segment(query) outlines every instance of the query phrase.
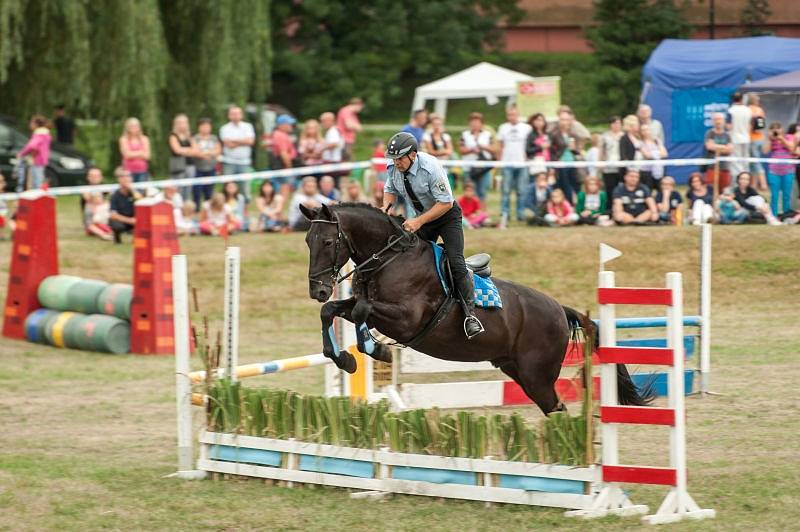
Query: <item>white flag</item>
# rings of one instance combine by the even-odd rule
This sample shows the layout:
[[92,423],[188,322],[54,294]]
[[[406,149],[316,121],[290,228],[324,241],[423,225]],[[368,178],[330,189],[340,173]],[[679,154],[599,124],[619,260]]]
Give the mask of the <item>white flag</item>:
[[600,257],[601,269],[604,264],[621,256],[622,252],[604,243],[600,243],[599,253]]

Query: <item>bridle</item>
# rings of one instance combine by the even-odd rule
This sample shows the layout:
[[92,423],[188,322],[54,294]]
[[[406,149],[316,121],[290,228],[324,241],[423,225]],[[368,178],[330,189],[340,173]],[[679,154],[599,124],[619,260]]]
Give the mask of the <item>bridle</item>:
[[[357,273],[362,274],[374,274],[386,267],[398,257],[417,243],[418,238],[416,234],[406,231],[389,215],[389,219],[393,226],[400,231],[400,234],[389,238],[387,245],[356,266],[344,276],[339,273],[347,261],[337,266],[338,253],[342,240],[346,244],[350,254],[348,258],[356,256],[356,250],[347,235],[342,231],[340,222],[335,215],[333,220],[315,219],[310,223],[323,223],[337,225],[337,235],[333,248],[332,267],[308,274],[309,281],[319,285],[332,287],[345,280]],[[384,255],[390,251],[395,251],[394,255],[384,262]],[[392,249],[403,240],[408,241],[397,250]],[[327,274],[330,285],[319,278]],[[373,262],[379,263],[371,268],[367,267]]]

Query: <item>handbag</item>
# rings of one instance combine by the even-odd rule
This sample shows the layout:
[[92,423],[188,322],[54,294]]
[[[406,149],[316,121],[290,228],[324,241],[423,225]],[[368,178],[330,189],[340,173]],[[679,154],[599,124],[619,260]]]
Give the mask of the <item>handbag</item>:
[[753,131],[761,130],[766,127],[766,119],[762,116],[754,116],[751,120],[751,126]]

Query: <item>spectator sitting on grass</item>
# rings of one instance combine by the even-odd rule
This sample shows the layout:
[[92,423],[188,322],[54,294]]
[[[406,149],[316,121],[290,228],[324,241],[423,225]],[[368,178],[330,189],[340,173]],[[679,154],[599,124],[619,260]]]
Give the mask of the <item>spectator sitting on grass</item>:
[[199,233],[199,224],[196,218],[197,212],[197,207],[195,202],[191,200],[185,200],[182,205],[181,208],[174,211],[175,224],[176,232],[180,235],[194,235]]
[[[8,206],[5,200],[0,199],[0,240],[5,239],[4,231],[7,226],[12,233],[14,230],[14,222],[10,219]],[[0,195],[4,192],[6,185],[5,177],[0,173]]]
[[462,217],[463,225],[467,228],[473,229],[478,228],[490,223],[488,213],[483,209],[480,201],[477,197],[475,191],[475,187],[473,183],[465,183],[463,189],[463,195],[457,200],[462,212]]
[[345,193],[342,201],[346,202],[355,203],[368,203],[367,199],[363,192],[361,185],[357,180],[351,179],[345,187]]
[[318,192],[317,181],[313,176],[307,176],[302,179],[299,188],[292,198],[288,213],[289,227],[294,231],[305,231],[310,228],[311,222],[307,220],[300,210],[300,205],[304,205],[309,209],[314,209],[333,203],[330,199]]
[[736,179],[736,186],[734,189],[734,198],[737,203],[749,211],[749,219],[754,220],[761,218],[765,219],[769,225],[781,225],[781,223],[773,214],[765,199],[756,192],[751,186],[752,178],[750,172],[741,172]]
[[529,186],[526,195],[524,205],[525,209],[524,211],[526,222],[530,225],[546,225],[544,218],[552,190],[548,183],[547,172],[540,172],[535,176],[533,185]]
[[124,233],[132,233],[136,224],[134,202],[142,196],[131,186],[133,182],[131,172],[121,167],[117,167],[114,173],[120,187],[112,194],[110,201],[110,226],[113,232],[114,243],[121,244],[121,235]]
[[550,199],[547,203],[547,213],[544,218],[546,222],[552,226],[561,226],[574,225],[578,220],[579,216],[574,210],[561,189],[554,189],[551,194]]
[[206,202],[201,213],[199,227],[202,234],[207,235],[218,236],[224,234],[230,234],[236,231],[239,227],[233,216],[231,207],[226,203],[225,196],[222,192],[215,192],[210,200]]
[[700,172],[694,172],[690,174],[688,181],[688,190],[686,194],[687,204],[690,208],[689,215],[689,219],[692,224],[697,225],[711,222],[714,217],[714,212],[713,208],[714,200],[712,187],[704,183],[703,177]]
[[266,180],[261,183],[258,196],[255,199],[255,203],[259,216],[257,226],[259,230],[267,232],[276,232],[281,230],[285,225],[285,221],[283,216],[284,198],[275,188],[271,181]]
[[719,219],[721,224],[742,224],[750,218],[749,211],[740,205],[735,199],[732,187],[727,187],[720,195],[717,208],[719,213]]
[[[93,166],[88,169],[86,177],[87,185],[94,186],[101,185],[103,181],[103,177],[102,170],[97,167]],[[83,192],[80,196],[80,205],[81,217],[85,216],[87,203],[90,199],[93,193],[89,192]],[[108,193],[102,193],[103,197],[107,197]]]
[[616,187],[613,196],[613,217],[615,222],[621,225],[627,225],[634,224],[639,225],[656,222],[659,217],[657,208],[649,188],[639,182],[639,170],[632,168],[628,168],[623,178],[623,182]]
[[341,195],[340,191],[336,187],[336,183],[333,177],[328,175],[320,177],[319,184],[319,193],[327,198],[332,202],[336,202],[340,201]]
[[237,226],[236,229],[239,230],[248,231],[249,223],[247,216],[247,201],[244,195],[240,191],[238,184],[232,181],[224,183],[223,190],[226,205],[230,208],[232,218]]
[[583,189],[578,194],[576,207],[576,211],[579,217],[579,224],[598,225],[614,225],[607,214],[608,204],[606,192],[600,188],[600,180],[596,177],[589,176],[584,180]]
[[670,176],[666,176],[661,179],[661,189],[657,191],[655,199],[659,214],[660,221],[667,223],[679,225],[679,209],[683,201],[680,193],[675,190],[675,179]]

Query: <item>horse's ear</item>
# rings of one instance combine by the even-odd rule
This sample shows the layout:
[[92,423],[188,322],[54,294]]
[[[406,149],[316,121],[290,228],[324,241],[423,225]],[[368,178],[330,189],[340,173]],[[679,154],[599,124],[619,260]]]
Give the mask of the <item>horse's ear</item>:
[[320,216],[323,220],[324,219],[332,221],[333,219],[333,215],[331,211],[328,206],[329,205],[323,204],[321,208]]
[[311,209],[302,204],[301,203],[299,207],[302,214],[310,221],[314,220],[319,218],[320,209]]

